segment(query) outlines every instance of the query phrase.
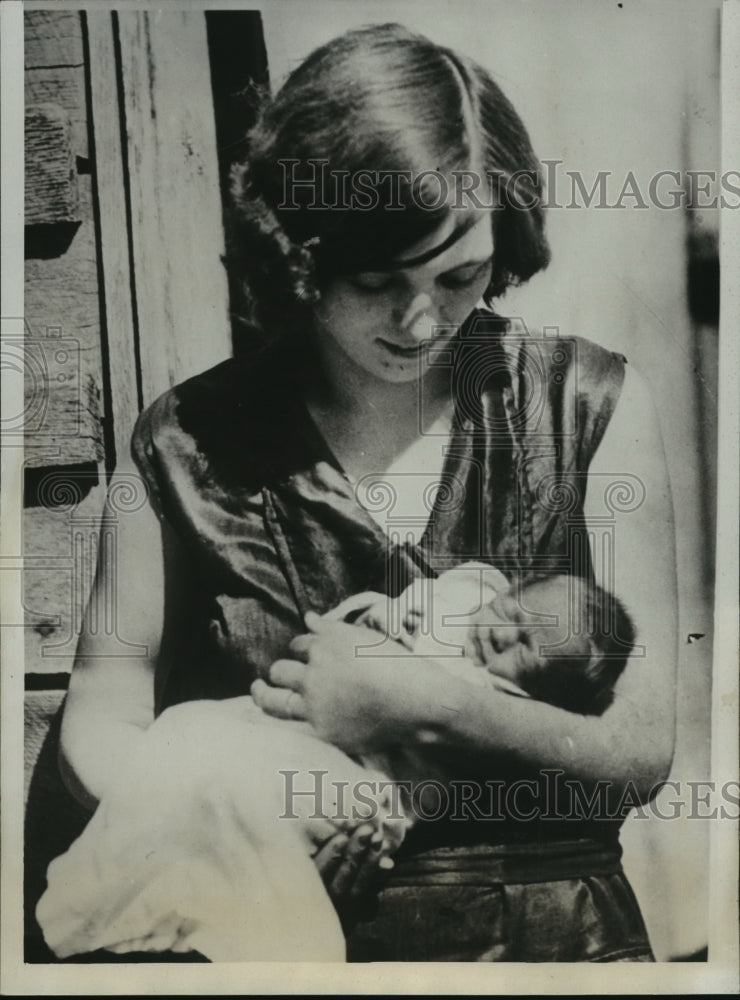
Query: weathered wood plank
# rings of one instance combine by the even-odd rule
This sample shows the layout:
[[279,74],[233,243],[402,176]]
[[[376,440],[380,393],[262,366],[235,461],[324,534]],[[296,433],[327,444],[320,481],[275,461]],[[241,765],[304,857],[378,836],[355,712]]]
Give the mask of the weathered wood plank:
[[131,190],[132,230],[144,404],[149,402],[169,386],[220,361],[231,353],[231,344],[226,276],[220,258],[223,251],[223,231],[205,20],[203,11],[169,11],[152,14],[127,8],[118,12]]
[[[39,363],[47,365],[43,372],[33,370],[25,377],[27,412],[32,421],[24,442],[26,466],[30,468],[96,462],[102,457],[102,445],[97,386],[82,352],[76,354],[81,363],[68,364],[66,357],[74,358],[74,346],[62,341],[56,352],[52,346],[42,352],[41,345],[35,344],[26,356],[35,358],[29,367],[35,364],[35,359],[45,356],[50,359]],[[60,385],[54,384],[57,377],[65,381]],[[55,354],[63,359],[58,361]]]
[[[100,324],[95,233],[92,221],[82,222],[64,256],[47,259],[28,259],[25,263],[25,310],[28,328],[26,342],[26,407],[27,415],[26,458],[32,464],[73,464],[100,460],[102,452],[102,429],[100,419],[101,360],[100,355]],[[80,215],[92,214],[89,177],[80,177]],[[40,448],[47,452],[51,443],[61,448],[58,457],[34,457],[34,450]]]
[[53,66],[81,66],[84,62],[81,24],[79,12],[66,10],[38,10],[24,12],[24,64],[26,69]]
[[[105,495],[104,483],[90,487],[79,477],[66,484],[61,470],[42,489],[47,505],[26,508],[23,515],[23,550],[26,563],[23,582],[23,600],[25,615],[25,673],[59,673],[71,670],[81,616],[89,598],[95,567],[94,557]],[[77,488],[88,491],[73,511],[63,501],[74,497]]]
[[138,365],[135,344],[136,336],[129,251],[128,222],[126,213],[124,172],[120,125],[120,108],[116,83],[113,23],[110,11],[90,11],[87,15],[90,60],[91,106],[95,152],[95,171],[98,194],[101,267],[108,352],[108,372],[116,462],[128,457],[131,433],[139,410],[136,374]]
[[67,66],[55,67],[27,69],[24,74],[24,93],[26,106],[53,103],[65,109],[69,115],[70,129],[70,142],[73,155],[88,158],[88,142],[84,71],[83,67]]
[[25,225],[79,221],[79,204],[76,166],[70,143],[70,127],[67,113],[56,104],[26,106],[25,115],[24,171],[25,177]]

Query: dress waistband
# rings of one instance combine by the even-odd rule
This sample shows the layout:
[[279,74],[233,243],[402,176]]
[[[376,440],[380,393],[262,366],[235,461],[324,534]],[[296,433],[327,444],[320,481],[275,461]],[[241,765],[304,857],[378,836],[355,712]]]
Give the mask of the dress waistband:
[[399,858],[388,880],[388,886],[431,885],[491,885],[545,882],[599,875],[617,874],[622,871],[620,850],[595,840],[581,838],[573,840],[536,843],[493,845],[479,845],[435,848],[406,858]]

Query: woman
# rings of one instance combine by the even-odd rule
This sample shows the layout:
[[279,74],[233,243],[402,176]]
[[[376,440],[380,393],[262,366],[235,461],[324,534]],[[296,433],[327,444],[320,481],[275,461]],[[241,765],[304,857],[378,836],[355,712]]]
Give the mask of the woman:
[[[230,261],[245,285],[247,320],[266,344],[168,392],[141,416],[134,437],[133,454],[150,490],[151,507],[121,523],[118,575],[122,626],[148,644],[147,658],[107,660],[91,630],[83,635],[63,718],[62,761],[69,785],[90,805],[104,797],[122,760],[136,753],[154,717],[176,703],[251,695],[265,714],[306,721],[320,738],[353,755],[411,747],[454,768],[462,795],[435,819],[417,823],[396,855],[396,869],[375,893],[351,892],[377,864],[363,829],[329,837],[316,861],[343,922],[350,960],[651,961],[652,957],[639,910],[619,865],[618,828],[623,811],[648,798],[670,767],[674,735],[675,607],[671,503],[658,427],[647,390],[623,359],[586,341],[531,337],[490,310],[492,301],[548,264],[537,165],[523,124],[499,89],[479,66],[393,24],[352,31],[313,53],[290,77],[250,135],[250,158],[234,175],[235,215]],[[368,655],[367,632],[352,625],[303,617],[327,611],[356,592],[374,590],[394,596],[418,576],[432,576],[474,558],[518,580],[534,573],[567,573],[585,586],[595,579],[633,613],[641,656],[632,656],[603,715],[587,716],[463,684],[430,659],[411,672],[393,657]],[[605,500],[617,558],[594,561],[604,535]],[[638,496],[631,505],[610,488],[626,479]]]

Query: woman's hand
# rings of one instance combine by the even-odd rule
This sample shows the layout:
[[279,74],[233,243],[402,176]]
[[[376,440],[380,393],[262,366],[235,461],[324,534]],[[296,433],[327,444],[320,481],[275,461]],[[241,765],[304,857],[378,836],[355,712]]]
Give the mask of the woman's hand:
[[372,644],[372,634],[369,630],[322,618],[310,612],[305,618],[310,633],[297,637],[290,646],[297,659],[275,661],[269,672],[270,685],[259,679],[252,686],[252,696],[259,707],[268,714],[281,718],[302,719],[310,722],[318,736],[352,754],[380,748],[399,741],[397,697],[401,692],[406,664],[399,664],[396,657],[358,655],[361,649]]

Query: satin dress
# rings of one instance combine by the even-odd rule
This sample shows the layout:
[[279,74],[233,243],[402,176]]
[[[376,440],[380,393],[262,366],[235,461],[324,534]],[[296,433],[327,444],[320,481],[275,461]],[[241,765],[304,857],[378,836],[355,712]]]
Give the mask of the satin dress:
[[[386,530],[358,501],[355,489],[312,421],[304,402],[304,387],[315,371],[306,341],[289,332],[258,352],[227,361],[167,392],[139,417],[131,448],[165,532],[168,592],[177,590],[177,602],[166,600],[165,633],[156,680],[156,711],[185,700],[243,695],[301,632],[306,611],[325,612],[352,594],[372,589],[395,597],[417,576],[431,576],[471,560],[487,562],[513,580],[535,572],[569,573],[587,580],[593,571],[583,515],[587,470],[617,403],[624,377],[625,359],[583,339],[531,335],[518,324],[476,310],[439,362],[448,373],[455,410],[441,478],[432,488],[428,523],[416,544],[402,519],[394,520],[392,486],[379,501],[388,505]],[[340,910],[350,961],[653,961],[638,905],[621,869],[618,836],[622,815],[573,808],[553,774],[531,774],[506,754],[492,764],[461,752],[451,761],[461,786],[486,791],[478,797],[471,792],[415,825],[396,858],[396,868],[375,894]],[[529,796],[526,809],[513,807],[506,793],[517,783]]]

